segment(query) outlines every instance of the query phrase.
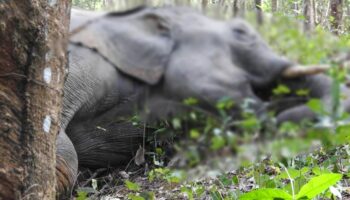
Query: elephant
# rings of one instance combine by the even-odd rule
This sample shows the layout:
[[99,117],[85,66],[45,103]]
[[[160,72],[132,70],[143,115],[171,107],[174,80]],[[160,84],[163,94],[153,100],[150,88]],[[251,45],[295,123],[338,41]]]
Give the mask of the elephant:
[[[319,98],[328,103],[330,99],[331,79],[322,74],[310,75],[300,71],[294,62],[274,52],[254,29],[245,21],[239,18],[226,21],[217,20],[204,16],[200,12],[184,7],[163,7],[157,8],[140,7],[122,12],[97,13],[84,11],[72,10],[71,17],[71,31],[68,48],[69,62],[68,67],[69,71],[65,83],[61,127],[57,140],[57,161],[56,168],[58,180],[58,191],[62,193],[73,185],[79,165],[94,168],[127,164],[141,143],[143,130],[130,124],[125,120],[137,113],[142,113],[147,116],[158,115],[163,112],[171,112],[183,100],[190,97],[198,99],[200,107],[211,112],[215,112],[215,103],[223,97],[231,98],[239,106],[247,98],[254,100],[253,110],[260,112],[264,110],[271,89],[280,81],[293,89],[308,87],[311,97]],[[312,118],[316,116],[305,104],[299,104],[279,112],[276,119],[297,121],[305,117]],[[240,107],[236,105],[230,113],[235,117],[240,118]],[[341,103],[347,107],[349,101],[345,100]],[[348,89],[344,88],[344,93],[349,94]]]

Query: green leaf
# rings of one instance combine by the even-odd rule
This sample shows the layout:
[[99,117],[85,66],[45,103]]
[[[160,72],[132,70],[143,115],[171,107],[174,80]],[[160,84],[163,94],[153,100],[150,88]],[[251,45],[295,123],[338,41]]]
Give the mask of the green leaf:
[[[299,170],[297,170],[293,168],[288,168],[288,173],[285,171],[284,171],[275,178],[282,179],[289,179],[289,177],[290,175],[290,178],[294,179],[300,176],[302,176],[306,173],[307,173],[309,169],[304,167],[303,169]],[[288,175],[289,173],[289,176]]]
[[232,184],[232,179],[230,179],[225,175],[220,176],[218,177],[221,183],[226,187]]
[[281,84],[279,85],[275,88],[273,90],[273,94],[276,95],[280,95],[289,94],[291,92],[290,89],[285,85]]
[[140,190],[140,186],[136,183],[134,183],[128,180],[126,180],[125,183],[126,187],[130,190],[135,191],[139,191]]
[[242,200],[262,200],[260,199],[267,200],[282,199],[287,200],[291,200],[292,198],[292,196],[284,191],[280,189],[274,189],[266,188],[264,189],[259,189],[251,191],[242,195],[239,199]]
[[191,97],[188,98],[183,100],[183,103],[187,105],[197,105],[198,103],[198,99]]
[[190,137],[193,139],[198,139],[200,136],[200,132],[196,129],[191,129],[190,132]]
[[220,136],[215,136],[211,138],[211,149],[216,150],[217,150],[223,147],[224,145],[225,147],[225,141],[224,137]]
[[144,200],[146,199],[142,197],[134,194],[128,194],[128,199],[135,200]]
[[234,105],[234,101],[230,98],[228,97],[224,97],[222,98],[217,102],[216,107],[217,109],[222,110],[227,110],[231,109]]
[[214,189],[211,189],[210,194],[211,198],[214,200],[222,200],[223,199],[221,194],[216,188],[212,188]]
[[322,101],[319,99],[310,99],[307,103],[306,105],[314,112],[320,114],[324,113],[324,111],[323,106],[324,108]]
[[87,196],[88,194],[87,193],[83,191],[79,191],[78,194],[78,198],[77,196],[76,200],[84,200],[88,198]]
[[342,175],[340,174],[331,173],[329,174],[324,174],[313,178],[306,184],[301,188],[297,196],[297,199],[302,199],[306,197],[308,198],[306,199],[311,199],[315,197],[317,195],[323,192],[331,186],[338,182],[342,177]]
[[308,89],[300,89],[296,91],[296,95],[299,96],[308,96],[310,92]]
[[141,197],[146,200],[154,200],[155,198],[155,196],[154,192],[143,192],[140,194],[140,198]]
[[312,171],[314,174],[318,176],[324,174],[328,174],[332,172],[326,168],[322,168],[319,166],[318,166],[314,168],[313,167]]
[[186,194],[188,199],[191,200],[195,199],[193,198],[193,194],[192,189],[186,187],[182,187],[180,191],[181,191],[181,192]]
[[235,185],[239,184],[239,180],[237,175],[235,175],[232,177],[232,181]]

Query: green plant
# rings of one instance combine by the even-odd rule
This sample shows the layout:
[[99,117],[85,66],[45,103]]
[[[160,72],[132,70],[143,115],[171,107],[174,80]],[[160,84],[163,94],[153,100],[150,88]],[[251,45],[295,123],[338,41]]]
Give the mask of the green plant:
[[[290,194],[282,189],[272,188],[273,189],[267,188],[257,189],[242,195],[240,198],[241,200],[268,199],[278,199],[291,200],[312,199],[326,190],[331,186],[335,184],[342,178],[342,174],[335,174],[329,173],[331,174],[324,174],[314,177],[308,182],[302,186],[298,194],[293,194],[295,193]],[[291,176],[289,176],[289,179],[293,180]]]

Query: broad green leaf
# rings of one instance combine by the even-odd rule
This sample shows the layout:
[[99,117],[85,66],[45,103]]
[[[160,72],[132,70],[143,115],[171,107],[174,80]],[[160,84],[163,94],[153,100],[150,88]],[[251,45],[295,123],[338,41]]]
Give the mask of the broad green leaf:
[[291,200],[292,198],[292,196],[284,191],[280,189],[273,189],[268,188],[264,189],[259,189],[251,191],[242,195],[239,199],[242,200],[271,200],[278,199]]
[[321,168],[318,166],[314,168],[313,167],[312,171],[314,174],[318,176],[324,174],[328,174],[332,172],[326,168]]
[[307,103],[306,105],[314,112],[320,114],[324,113],[323,104],[321,100],[317,99],[310,99]]
[[305,177],[303,176],[299,176],[301,177],[297,177],[293,182],[293,190],[292,187],[291,183],[289,183],[284,187],[282,188],[290,194],[292,194],[294,188],[294,193],[296,194],[300,191],[301,187],[307,183],[307,181]]
[[288,177],[288,175],[286,171],[284,171],[277,176],[276,178],[281,179],[289,179],[289,177],[290,176],[293,179],[298,178],[296,177],[302,176],[306,173],[308,172],[309,168],[305,167],[299,170],[292,168],[288,168],[288,170],[287,168],[289,175]]
[[331,173],[329,174],[324,174],[313,178],[306,184],[301,188],[297,196],[297,199],[301,199],[307,197],[308,199],[312,199],[313,198],[317,195],[323,192],[331,186],[338,182],[342,177],[342,175],[340,174]]
[[128,180],[126,180],[125,183],[126,187],[130,190],[135,191],[139,191],[140,190],[140,186],[136,183],[134,183]]

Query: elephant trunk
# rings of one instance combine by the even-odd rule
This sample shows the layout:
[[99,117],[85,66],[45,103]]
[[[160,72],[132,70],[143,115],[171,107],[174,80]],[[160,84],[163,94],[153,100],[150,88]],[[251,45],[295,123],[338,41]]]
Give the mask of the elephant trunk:
[[74,147],[72,143],[62,128],[59,134],[56,141],[57,150],[56,151],[56,172],[57,184],[56,189],[59,199],[63,199],[69,195],[72,188],[76,179],[78,168],[78,158]]
[[73,171],[75,170],[70,169],[67,163],[61,156],[57,156],[56,159],[56,173],[57,183],[56,190],[59,197],[59,199],[66,197],[67,197],[70,195],[69,193],[74,184],[76,174]]

